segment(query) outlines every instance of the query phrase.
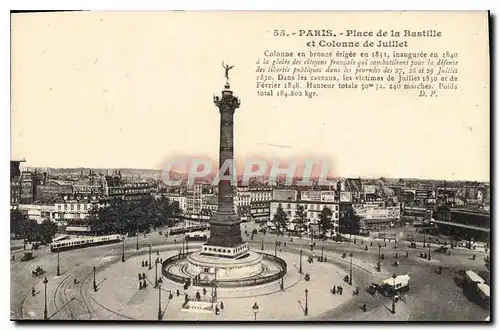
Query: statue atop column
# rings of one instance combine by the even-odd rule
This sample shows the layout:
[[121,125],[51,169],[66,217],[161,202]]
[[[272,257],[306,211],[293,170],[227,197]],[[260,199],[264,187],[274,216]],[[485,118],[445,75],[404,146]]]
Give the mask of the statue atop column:
[[229,72],[234,66],[225,65],[223,61],[222,64],[222,65],[225,70],[226,85],[227,84],[229,84]]

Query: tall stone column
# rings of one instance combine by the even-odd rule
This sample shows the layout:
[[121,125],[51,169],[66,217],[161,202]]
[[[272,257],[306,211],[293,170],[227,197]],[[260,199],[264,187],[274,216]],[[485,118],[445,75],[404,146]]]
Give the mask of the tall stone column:
[[[241,221],[234,211],[233,198],[233,188],[229,179],[220,179],[218,186],[218,208],[210,222],[210,237],[206,245],[225,247],[236,247],[243,243],[241,235],[240,225]],[[220,116],[220,132],[219,155],[219,169],[229,162],[234,166],[234,149],[233,145],[234,139],[234,115],[235,109],[240,107],[240,100],[234,96],[227,82],[223,91],[221,97],[214,97],[214,104],[219,108]],[[236,178],[234,173],[230,173],[228,170],[234,171],[236,170],[232,167],[220,175],[226,175]]]

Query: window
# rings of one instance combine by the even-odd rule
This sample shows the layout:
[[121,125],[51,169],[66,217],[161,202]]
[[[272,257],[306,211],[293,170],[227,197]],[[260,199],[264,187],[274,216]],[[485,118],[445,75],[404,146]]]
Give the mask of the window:
[[74,209],[74,204],[71,204],[70,207],[71,207],[71,211],[75,210]]
[[79,212],[80,208],[80,204],[77,205],[77,209]]

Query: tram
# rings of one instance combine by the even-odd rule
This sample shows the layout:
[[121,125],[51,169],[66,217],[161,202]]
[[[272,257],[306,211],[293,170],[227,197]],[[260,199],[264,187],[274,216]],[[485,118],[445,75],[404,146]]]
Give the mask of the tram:
[[50,248],[51,252],[55,252],[76,249],[94,246],[110,244],[119,242],[122,240],[122,236],[117,234],[112,235],[100,236],[93,237],[89,237],[77,238],[59,241],[51,244]]

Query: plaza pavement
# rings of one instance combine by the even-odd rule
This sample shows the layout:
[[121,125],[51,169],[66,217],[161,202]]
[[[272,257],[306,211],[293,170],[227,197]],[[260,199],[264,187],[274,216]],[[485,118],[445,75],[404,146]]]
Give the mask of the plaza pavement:
[[[207,294],[203,296],[202,287],[191,286],[186,292],[181,285],[163,278],[162,289],[162,302],[165,320],[253,320],[255,316],[252,310],[253,303],[257,303],[260,308],[257,316],[258,320],[300,320],[306,318],[304,314],[305,300],[305,289],[308,289],[308,304],[309,318],[331,309],[351,299],[353,287],[343,282],[342,278],[348,271],[331,264],[315,262],[309,264],[304,257],[303,264],[303,272],[311,274],[311,282],[306,282],[293,265],[293,260],[299,259],[297,253],[280,252],[279,256],[288,262],[288,273],[284,281],[285,291],[280,290],[279,281],[254,287],[238,288],[234,289],[224,288],[217,288],[218,300],[224,302],[224,308],[218,316],[213,313],[200,313],[183,311],[184,294],[194,297],[198,289],[203,298],[208,299],[212,290],[207,288]],[[158,303],[158,290],[153,288],[155,277],[155,268],[141,267],[141,260],[149,260],[149,255],[145,254],[128,259],[125,263],[118,262],[99,272],[98,278],[114,280],[102,285],[98,292],[91,294],[100,307],[97,311],[99,318],[110,318],[110,310],[116,313],[114,318],[119,319],[128,318],[132,319],[153,320],[157,319]],[[138,272],[146,272],[149,285],[146,289],[138,290]],[[329,292],[333,284],[344,286],[343,295],[333,295]],[[160,253],[160,257],[166,258],[178,252],[174,251]],[[172,300],[167,299],[170,290],[174,295]],[[175,293],[177,289],[182,293],[178,298]],[[101,317],[101,311],[103,307],[107,308]],[[161,273],[158,267],[158,278]]]
[[[490,312],[467,300],[453,281],[454,272],[461,269],[470,269],[490,274],[486,270],[483,259],[485,255],[481,250],[453,249],[451,256],[432,252],[431,263],[417,257],[418,252],[428,252],[425,248],[409,249],[402,246],[396,250],[389,244],[381,250],[387,257],[382,261],[382,273],[373,272],[377,259],[378,248],[370,247],[368,251],[364,251],[364,245],[316,241],[317,245],[314,251],[316,256],[321,255],[320,246],[324,245],[324,255],[328,257],[328,264],[332,264],[343,270],[340,277],[347,273],[349,258],[341,259],[341,251],[354,252],[353,264],[354,286],[358,284],[362,287],[385,278],[394,272],[410,274],[412,287],[407,302],[397,304],[397,314],[393,315],[386,309],[391,306],[387,298],[374,298],[363,292],[352,300],[330,306],[330,310],[320,313],[318,307],[314,308],[314,299],[309,300],[310,320],[469,320],[483,320]],[[180,237],[176,237],[178,244],[172,246],[175,237],[166,238],[154,232],[145,238],[139,237],[141,251],[135,251],[135,237],[125,242],[127,262],[120,263],[121,244],[89,248],[61,253],[62,276],[55,277],[56,254],[49,252],[47,246],[35,251],[35,259],[28,262],[19,262],[21,252],[16,253],[16,261],[11,262],[11,318],[43,318],[43,276],[31,277],[31,271],[38,265],[44,268],[49,282],[47,300],[49,317],[75,296],[73,301],[51,318],[58,319],[126,319],[126,316],[117,317],[114,307],[107,308],[92,299],[91,279],[87,274],[93,265],[98,265],[98,282],[104,280],[95,296],[102,296],[108,284],[114,284],[112,278],[104,277],[106,268],[121,264],[131,275],[130,286],[137,288],[137,273],[140,268],[140,258],[134,266],[128,263],[136,254],[147,256],[147,243],[154,245],[153,252],[160,247],[177,252],[180,247]],[[202,314],[182,313],[177,319],[207,319],[234,320],[231,310],[239,309],[233,313],[249,319],[253,319],[251,298],[243,303],[234,305],[224,301],[226,307],[219,316]],[[135,315],[147,319],[157,319],[158,293],[150,286],[139,295],[128,297],[129,301],[143,303],[136,305]],[[261,308],[256,319],[265,318],[266,311],[275,313],[297,306],[285,297],[286,306],[279,306],[261,294],[254,299]],[[280,254],[290,251],[296,255],[302,246],[304,253],[303,268],[306,273],[308,268],[327,264],[315,262],[311,265],[307,264],[308,244],[311,240],[294,238]],[[182,305],[183,297],[175,298],[170,303],[164,290],[162,301],[166,306],[166,319],[171,319],[168,313],[178,311],[175,305]],[[397,250],[410,252],[410,258],[401,258],[401,266],[391,267],[392,256]],[[274,253],[275,235],[265,235],[264,239],[266,251]],[[75,285],[68,281],[62,282],[67,275],[82,280],[87,275],[86,282]],[[322,291],[328,294],[334,280],[324,279]],[[256,236],[251,244],[251,249],[260,250],[260,237]],[[444,267],[443,275],[437,275],[433,270],[437,264]],[[361,314],[358,306],[363,303],[368,303],[368,311]],[[313,284],[317,279],[315,273],[324,274],[321,268],[311,274]],[[287,319],[282,315],[272,315],[272,320]],[[37,296],[31,297],[31,286],[36,288]],[[351,294],[342,281],[337,282],[345,287],[344,295]],[[114,293],[127,292],[124,288],[118,287]],[[296,319],[305,319],[302,313],[292,317]],[[476,261],[469,258],[474,252],[477,256]],[[362,269],[370,270],[371,266],[372,274]],[[304,290],[296,287],[299,293]]]

